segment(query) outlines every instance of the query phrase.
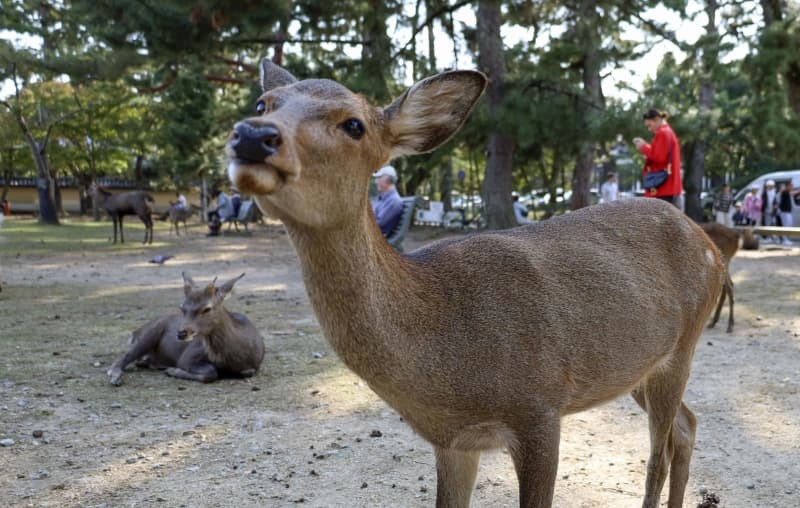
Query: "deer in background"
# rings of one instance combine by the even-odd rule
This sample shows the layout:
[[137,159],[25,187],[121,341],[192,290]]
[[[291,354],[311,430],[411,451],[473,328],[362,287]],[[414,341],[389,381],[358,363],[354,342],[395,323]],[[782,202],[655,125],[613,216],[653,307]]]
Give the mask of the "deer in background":
[[739,249],[740,234],[737,230],[730,228],[718,223],[711,222],[709,223],[702,223],[699,225],[717,246],[721,252],[725,264],[726,274],[725,284],[712,319],[708,326],[709,328],[713,328],[719,320],[721,310],[727,297],[729,304],[729,318],[728,322],[727,333],[732,333],[734,324],[734,285],[730,276],[730,272],[729,265],[731,260]]
[[482,450],[507,447],[517,471],[521,507],[551,507],[557,470],[561,418],[628,393],[648,412],[651,441],[643,506],[657,508],[662,487],[669,472],[669,507],[682,506],[696,428],[695,417],[682,400],[698,338],[722,288],[726,273],[718,249],[696,225],[674,207],[656,199],[635,199],[589,207],[539,224],[436,242],[406,255],[397,254],[384,240],[372,214],[367,191],[371,174],[392,158],[431,151],[449,139],[462,125],[486,86],[485,75],[470,71],[445,72],[416,83],[389,106],[380,109],[331,80],[298,80],[265,58],[261,63],[263,94],[254,106],[257,115],[235,124],[226,147],[231,181],[241,190],[256,195],[263,210],[283,221],[298,255],[308,295],[325,336],[340,358],[434,447],[437,475],[437,506],[463,507],[469,504]]
[[145,224],[145,231],[144,244],[152,244],[153,236],[152,206],[149,204],[155,202],[151,195],[143,191],[133,191],[114,194],[99,186],[93,184],[92,189],[96,206],[106,210],[113,222],[114,230],[114,244],[117,244],[117,228],[119,227],[120,242],[124,244],[123,219],[124,215],[136,215]]
[[132,333],[130,349],[113,364],[107,372],[113,385],[120,385],[123,370],[136,360],[137,366],[164,370],[167,375],[179,378],[204,382],[214,381],[221,375],[248,377],[255,375],[264,358],[264,347],[263,338],[245,315],[227,311],[222,302],[243,274],[230,280],[219,286],[215,286],[216,279],[206,287],[198,287],[192,278],[183,273],[185,300],[181,306],[181,314],[173,314],[153,319]]
[[186,235],[188,235],[187,224],[187,220],[192,217],[192,215],[200,211],[200,207],[194,204],[190,204],[188,208],[177,208],[173,206],[170,209],[167,214],[166,220],[170,221],[170,235],[174,226],[176,236],[180,236],[179,229],[179,222],[182,222],[184,226],[184,231]]

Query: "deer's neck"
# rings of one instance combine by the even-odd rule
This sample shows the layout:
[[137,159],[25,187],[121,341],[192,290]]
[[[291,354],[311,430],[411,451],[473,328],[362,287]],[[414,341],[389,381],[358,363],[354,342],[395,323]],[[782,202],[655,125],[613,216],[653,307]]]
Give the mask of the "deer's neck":
[[305,285],[317,317],[329,342],[348,367],[372,384],[380,386],[391,380],[385,379],[387,363],[394,363],[408,353],[407,342],[412,339],[405,316],[414,315],[414,308],[427,292],[421,268],[395,252],[384,240],[371,214],[365,213],[359,220],[341,229],[333,231],[310,230],[286,224],[300,259]]
[[238,342],[243,340],[241,332],[236,325],[233,317],[229,311],[223,308],[221,314],[219,322],[204,339],[206,352],[210,361],[216,365],[226,365],[232,363],[236,363],[237,358],[228,358],[232,355],[243,354],[247,352],[247,348],[240,347]]

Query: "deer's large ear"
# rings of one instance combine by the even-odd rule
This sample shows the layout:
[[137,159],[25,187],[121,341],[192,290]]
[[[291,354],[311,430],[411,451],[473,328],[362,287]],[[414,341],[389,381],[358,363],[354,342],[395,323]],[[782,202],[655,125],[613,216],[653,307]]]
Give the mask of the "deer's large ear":
[[275,64],[269,58],[262,58],[260,65],[260,80],[263,92],[266,92],[275,88],[291,84],[298,80],[290,73],[281,67]]
[[383,111],[392,145],[390,159],[403,155],[430,152],[445,142],[460,129],[486,87],[487,79],[485,75],[476,71],[449,71],[427,78],[415,84]]
[[215,298],[219,301],[223,300],[232,289],[236,283],[243,277],[244,277],[245,273],[240,274],[242,275],[232,278],[216,288]]
[[191,291],[196,285],[192,278],[185,272],[182,272],[182,275],[184,283],[184,292],[187,297],[189,295]]

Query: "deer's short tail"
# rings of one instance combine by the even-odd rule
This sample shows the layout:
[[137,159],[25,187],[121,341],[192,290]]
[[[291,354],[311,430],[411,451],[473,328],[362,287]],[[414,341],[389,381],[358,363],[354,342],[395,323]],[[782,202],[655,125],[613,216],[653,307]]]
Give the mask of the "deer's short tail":
[[145,197],[146,201],[155,203],[154,202],[154,198],[149,194],[145,194]]

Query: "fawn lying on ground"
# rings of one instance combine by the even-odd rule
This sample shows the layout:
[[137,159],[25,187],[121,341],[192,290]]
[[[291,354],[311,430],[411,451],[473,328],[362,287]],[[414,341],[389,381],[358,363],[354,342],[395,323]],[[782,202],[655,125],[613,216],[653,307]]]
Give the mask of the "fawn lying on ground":
[[485,87],[486,78],[478,72],[449,71],[418,82],[387,108],[377,108],[339,84],[328,80],[298,80],[266,59],[261,62],[263,94],[256,104],[257,115],[236,124],[227,145],[230,178],[239,189],[256,195],[263,209],[283,221],[297,252],[309,297],[324,333],[339,357],[434,447],[437,473],[437,506],[468,506],[482,450],[507,447],[515,464],[522,506],[550,507],[557,471],[561,418],[629,392],[648,413],[651,441],[643,506],[657,507],[664,482],[670,472],[669,507],[682,506],[697,421],[682,401],[697,340],[720,293],[726,272],[718,250],[700,228],[672,206],[656,199],[634,199],[586,208],[536,225],[437,242],[404,256],[397,253],[384,240],[372,214],[367,191],[370,175],[393,157],[434,150],[460,128]]
[[165,369],[166,374],[174,377],[205,382],[215,381],[219,375],[250,377],[256,373],[264,357],[264,347],[263,338],[245,315],[230,312],[223,307],[223,300],[243,274],[216,287],[214,282],[200,289],[188,275],[183,274],[185,299],[181,307],[182,313],[169,315],[154,319],[132,333],[130,350],[118,359],[107,372],[113,385],[120,385],[123,368],[136,360],[137,366],[155,369]]

